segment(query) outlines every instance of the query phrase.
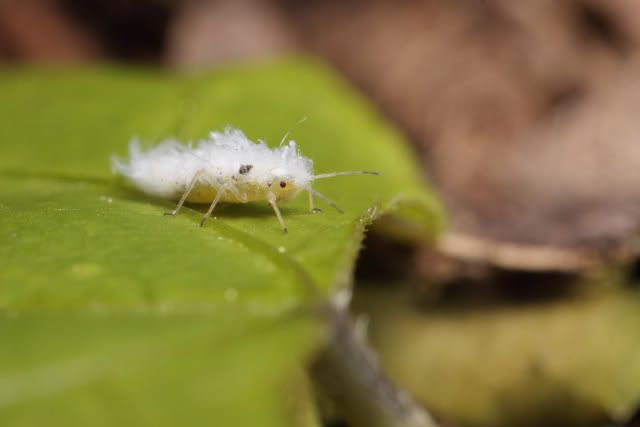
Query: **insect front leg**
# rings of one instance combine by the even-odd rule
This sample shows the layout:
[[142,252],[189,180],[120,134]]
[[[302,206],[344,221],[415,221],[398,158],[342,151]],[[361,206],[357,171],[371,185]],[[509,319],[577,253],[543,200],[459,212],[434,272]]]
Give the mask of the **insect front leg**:
[[183,205],[191,191],[192,191],[197,181],[202,175],[206,171],[203,169],[199,169],[194,175],[187,189],[181,198],[176,207],[173,211],[169,212],[165,212],[164,215],[171,216],[175,216],[179,211]]
[[313,189],[313,188],[309,186],[304,188],[311,194],[318,197],[320,199],[331,206],[335,209],[341,214],[345,212],[341,209],[333,202],[328,198],[321,193]]
[[222,185],[222,186],[218,188],[217,193],[215,197],[208,210],[203,217],[200,222],[200,226],[202,227],[211,215],[215,207],[219,201],[222,195],[227,189],[226,185]]
[[272,207],[283,230],[286,233],[288,230],[276,202],[276,196],[272,193],[268,193],[267,195],[267,199],[269,203]]
[[312,213],[320,213],[323,211],[319,208],[315,208],[314,205],[314,201],[313,194],[311,191],[307,190],[308,194],[309,204],[309,208]]

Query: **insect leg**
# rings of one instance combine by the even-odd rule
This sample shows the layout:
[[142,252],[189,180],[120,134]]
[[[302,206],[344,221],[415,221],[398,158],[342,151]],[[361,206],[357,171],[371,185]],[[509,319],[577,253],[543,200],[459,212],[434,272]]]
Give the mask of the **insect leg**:
[[202,218],[200,222],[200,226],[202,227],[211,215],[215,207],[219,201],[222,195],[226,190],[226,185],[225,187],[224,185],[219,188],[215,197],[208,210]]
[[333,207],[335,209],[340,213],[344,213],[345,212],[341,209],[333,202],[328,198],[321,193],[315,190],[310,187],[306,187],[306,190],[311,194],[318,197],[326,203]]
[[246,194],[240,192],[235,185],[231,182],[226,184],[226,189],[232,193],[240,202],[245,203],[249,200]]
[[323,211],[319,208],[315,208],[314,205],[313,193],[307,189],[309,201],[309,208],[311,212],[316,213],[320,213]]
[[287,227],[283,219],[278,207],[276,203],[276,196],[272,193],[268,193],[267,195],[267,199],[270,204],[274,210],[280,224],[282,228],[285,233],[288,231]]
[[187,189],[181,198],[176,207],[172,212],[165,212],[164,215],[173,216],[177,214],[183,205],[187,198],[190,193],[191,192],[200,176],[205,172],[204,169],[199,169],[194,175]]

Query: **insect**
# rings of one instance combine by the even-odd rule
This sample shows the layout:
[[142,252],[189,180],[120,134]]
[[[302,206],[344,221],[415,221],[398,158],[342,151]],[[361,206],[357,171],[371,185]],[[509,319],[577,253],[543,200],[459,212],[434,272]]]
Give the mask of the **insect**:
[[310,212],[320,212],[314,205],[315,196],[342,213],[341,209],[327,197],[311,187],[316,180],[351,174],[365,174],[380,175],[376,172],[364,171],[349,171],[326,173],[314,175],[312,160],[300,154],[295,141],[284,143],[288,133],[283,137],[279,147],[270,148],[262,141],[254,142],[248,139],[242,131],[228,126],[221,132],[211,132],[208,138],[187,146],[169,138],[147,151],[142,151],[136,139],[131,141],[129,149],[130,158],[128,164],[115,157],[112,160],[113,171],[128,177],[143,193],[167,199],[179,200],[174,210],[164,214],[175,216],[186,202],[210,205],[200,222],[200,226],[204,225],[219,202],[238,203],[266,200],[271,206],[282,228],[286,233],[287,227],[278,207],[278,202],[292,199],[304,191],[308,192]]

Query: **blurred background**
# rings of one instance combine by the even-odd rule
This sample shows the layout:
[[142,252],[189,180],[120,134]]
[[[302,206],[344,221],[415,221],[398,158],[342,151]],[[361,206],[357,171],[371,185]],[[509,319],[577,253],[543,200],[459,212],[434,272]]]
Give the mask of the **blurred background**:
[[[449,210],[452,236],[441,243],[442,251],[462,258],[481,259],[508,267],[578,269],[598,257],[629,258],[638,224],[640,180],[635,113],[639,105],[640,87],[636,81],[638,43],[640,39],[640,4],[634,0],[501,1],[497,0],[353,1],[169,0],[4,0],[0,2],[0,60],[6,64],[128,63],[182,70],[203,70],[224,64],[296,53],[319,55],[355,85],[406,134]],[[517,252],[532,247],[571,250],[567,252]]]
[[[204,71],[232,62],[249,62],[297,53],[319,57],[360,90],[407,138],[424,169],[425,178],[434,185],[448,212],[448,229],[434,247],[418,249],[369,238],[357,272],[356,310],[371,314],[373,339],[389,372],[440,417],[456,425],[638,425],[639,387],[618,382],[638,379],[627,370],[627,355],[638,355],[638,318],[614,319],[636,284],[640,201],[640,56],[640,2],[636,0],[361,0],[280,0],[0,0],[0,60],[4,66],[38,66],[120,63],[188,72]],[[459,373],[470,378],[447,390],[451,376]],[[558,330],[554,347],[542,340]],[[404,291],[390,290],[390,282],[402,282]],[[446,363],[435,349],[447,348]],[[553,365],[556,352],[563,363]]]

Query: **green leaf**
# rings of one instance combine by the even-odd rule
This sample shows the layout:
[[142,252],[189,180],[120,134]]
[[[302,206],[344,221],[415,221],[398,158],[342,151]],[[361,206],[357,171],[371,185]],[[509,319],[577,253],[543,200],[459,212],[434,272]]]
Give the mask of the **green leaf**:
[[158,317],[154,316],[25,316],[13,320],[3,319],[0,335],[5,351],[0,352],[0,418],[3,426],[72,425],[110,426],[121,425],[167,426],[186,425],[264,425],[268,426],[293,425],[297,402],[291,397],[306,391],[291,380],[302,375],[299,366],[311,342],[319,337],[309,321],[301,319],[254,319],[227,313],[223,315]]
[[[217,425],[285,425],[292,420],[290,396],[284,385],[301,388],[301,366],[322,340],[322,319],[313,308],[350,283],[353,265],[366,227],[375,219],[388,213],[412,230],[410,238],[429,239],[441,225],[440,208],[424,186],[414,160],[400,138],[352,89],[324,68],[308,60],[296,59],[261,65],[231,68],[208,75],[190,77],[141,70],[101,69],[92,70],[2,71],[0,80],[0,236],[0,328],[0,425],[175,425],[180,420]],[[221,206],[203,229],[197,223],[205,207],[190,205],[174,218],[163,216],[176,202],[146,197],[110,173],[109,159],[113,155],[125,155],[131,136],[154,141],[174,135],[187,141],[229,124],[244,130],[250,138],[276,145],[291,126],[304,116],[310,118],[292,133],[318,172],[355,169],[379,170],[384,176],[347,176],[319,182],[317,187],[346,211],[341,215],[326,208],[322,214],[310,214],[303,198],[281,207],[290,232],[284,235],[267,203]],[[308,403],[301,403],[309,426]],[[391,233],[401,228],[384,227]]]

